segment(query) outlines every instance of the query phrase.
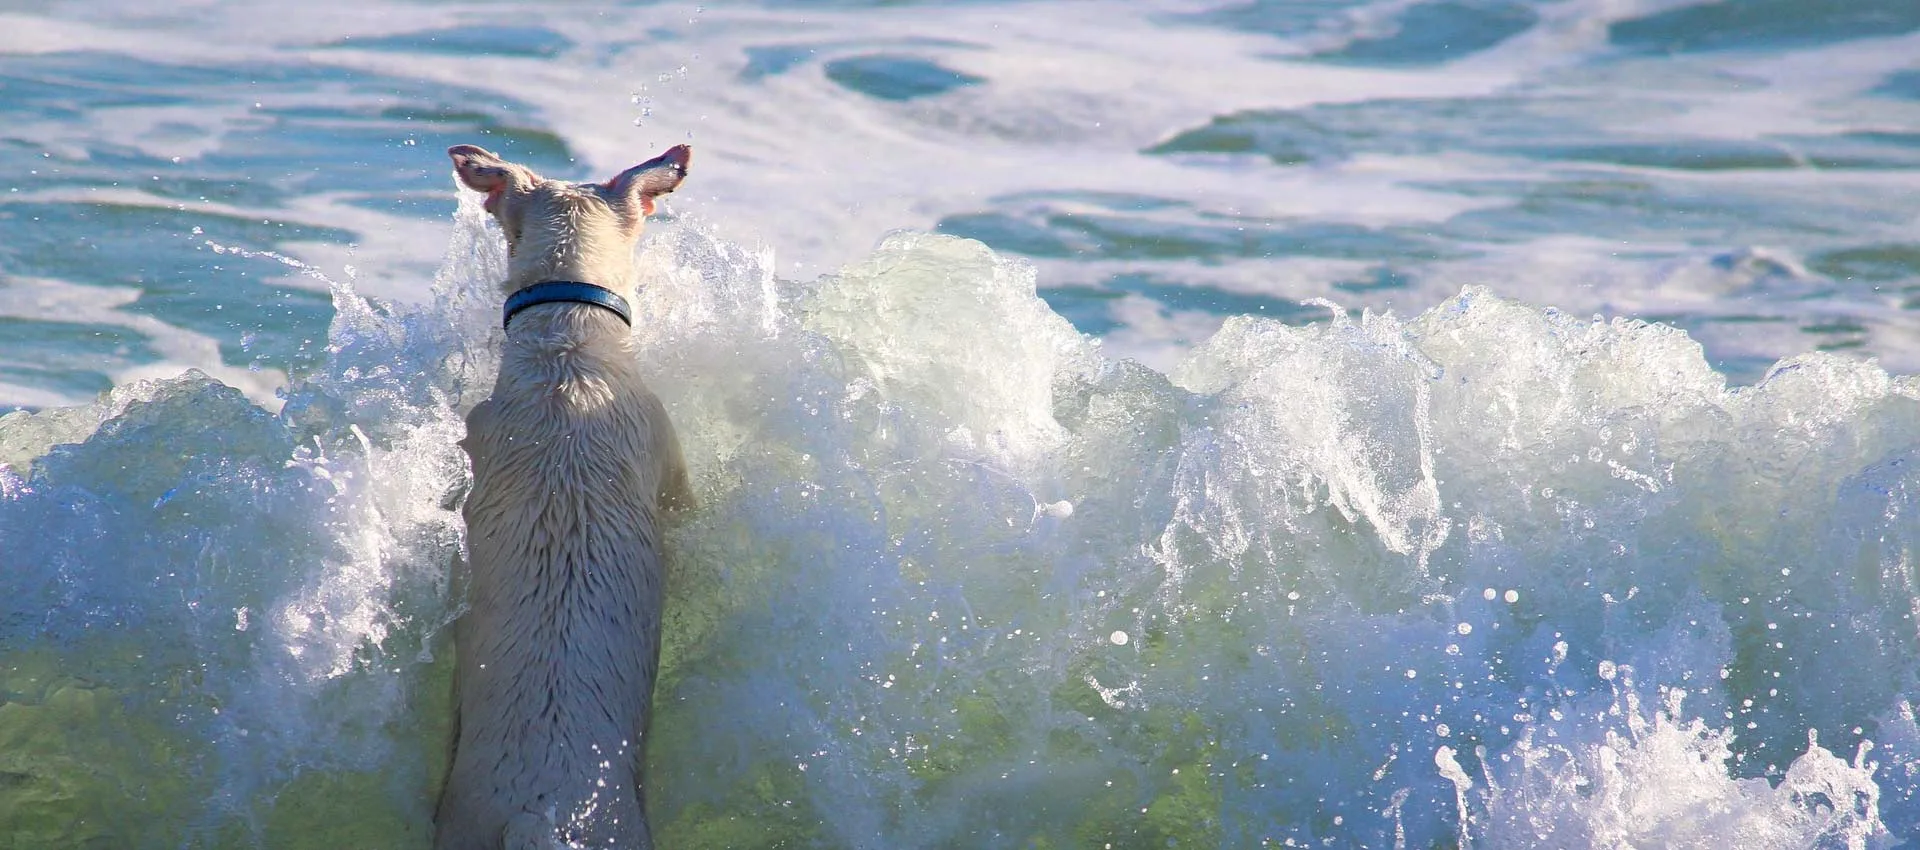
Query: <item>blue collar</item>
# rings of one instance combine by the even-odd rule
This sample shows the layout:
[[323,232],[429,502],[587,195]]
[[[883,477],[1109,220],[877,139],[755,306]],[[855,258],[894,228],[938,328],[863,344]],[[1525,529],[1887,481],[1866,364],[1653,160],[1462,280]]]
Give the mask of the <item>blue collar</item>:
[[611,290],[594,284],[575,281],[545,281],[528,286],[512,294],[505,302],[503,313],[503,329],[507,326],[515,314],[527,308],[538,304],[564,302],[589,304],[604,308],[617,314],[629,327],[632,323],[631,312],[626,300]]

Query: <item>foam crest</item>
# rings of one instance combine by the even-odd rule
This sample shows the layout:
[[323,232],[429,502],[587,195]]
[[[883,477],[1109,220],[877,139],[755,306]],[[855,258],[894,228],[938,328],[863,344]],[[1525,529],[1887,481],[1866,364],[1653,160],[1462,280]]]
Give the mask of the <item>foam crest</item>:
[[[1196,518],[1193,523],[1229,533],[1208,540],[1241,540],[1254,533],[1298,534],[1299,524],[1291,520],[1329,502],[1347,522],[1366,522],[1390,553],[1417,553],[1419,562],[1447,537],[1449,525],[1439,513],[1437,482],[1433,478],[1431,383],[1436,368],[1403,336],[1398,322],[1369,314],[1355,324],[1336,308],[1328,324],[1299,330],[1274,321],[1243,318],[1231,320],[1174,373],[1175,382],[1211,398],[1207,429],[1229,440],[1216,451],[1190,454],[1211,467],[1194,472],[1215,489],[1230,480],[1251,485],[1248,491],[1228,493],[1196,492],[1195,504],[1241,508],[1251,515],[1240,517]],[[1271,538],[1262,549],[1270,559],[1275,551]],[[1219,460],[1238,469],[1211,468]]]
[[[759,424],[706,469],[721,494],[689,541],[692,561],[727,572],[690,595],[721,619],[702,655],[676,656],[666,717],[700,717],[726,732],[658,744],[670,824],[688,837],[736,815],[765,824],[768,843],[813,837],[854,846],[1088,833],[1241,839],[1449,834],[1446,784],[1413,753],[1445,740],[1513,744],[1612,678],[1588,671],[1638,667],[1650,683],[1690,690],[1752,737],[1732,766],[1712,764],[1726,797],[1764,760],[1792,773],[1814,756],[1765,752],[1812,724],[1847,727],[1868,719],[1813,682],[1832,668],[1775,667],[1756,631],[1801,642],[1799,652],[1857,651],[1826,616],[1782,617],[1791,593],[1864,581],[1844,570],[1796,579],[1790,565],[1832,563],[1831,538],[1781,557],[1747,558],[1808,528],[1747,544],[1736,516],[1772,516],[1804,483],[1779,476],[1726,500],[1727,477],[1816,451],[1804,473],[1839,483],[1895,453],[1913,401],[1902,380],[1829,356],[1785,362],[1761,388],[1730,392],[1683,333],[1645,323],[1584,321],[1472,291],[1410,323],[1379,315],[1303,329],[1236,319],[1169,379],[1083,353],[1047,368],[1060,438],[1041,469],[1022,467],[1005,447],[937,440],[973,413],[915,388],[952,382],[942,365],[881,349],[854,361],[861,322],[816,323],[775,343],[780,387],[802,388],[792,401],[746,386],[731,409]],[[1013,798],[1045,798],[1049,812],[982,838],[971,812],[1001,823]],[[1020,327],[1024,296],[1011,292],[979,328]],[[931,321],[904,302],[860,312],[870,323]],[[953,264],[946,285],[964,292],[997,272]],[[1685,768],[1677,750],[1651,748],[1646,770]],[[802,317],[838,280],[789,296]],[[1780,832],[1761,846],[1799,846],[1813,832]],[[1020,391],[1019,374],[973,392]],[[1764,681],[1801,679],[1790,698]],[[909,826],[889,819],[902,806],[921,814]],[[1885,837],[1868,818],[1849,835]],[[1029,354],[998,368],[1048,366]],[[888,249],[948,250],[921,239]],[[759,707],[728,720],[728,704]],[[913,293],[913,280],[876,279]],[[1185,819],[1212,811],[1214,827]],[[931,316],[958,315],[930,300]],[[1354,774],[1327,763],[1371,765]]]
[[1878,765],[1867,762],[1868,743],[1850,763],[1818,745],[1817,734],[1809,733],[1806,751],[1794,760],[1777,786],[1759,778],[1735,779],[1728,775],[1733,736],[1698,720],[1683,719],[1681,694],[1669,692],[1662,707],[1648,709],[1629,691],[1621,691],[1613,702],[1584,723],[1568,719],[1543,724],[1494,760],[1484,760],[1486,773],[1476,783],[1447,750],[1436,756],[1442,772],[1454,778],[1469,825],[1462,831],[1462,846],[1510,848],[1650,846],[1673,848],[1713,848],[1736,838],[1742,847],[1882,847],[1891,836],[1878,816],[1879,789],[1872,777]]
[[[463,532],[452,509],[467,475],[457,408],[487,376],[486,335],[466,294],[498,269],[476,209],[461,217],[472,256],[449,258],[440,286],[446,304],[412,308],[368,302],[346,284],[331,282],[336,311],[326,366],[288,390],[279,416],[200,373],[119,387],[91,406],[8,416],[0,426],[11,466],[0,525],[6,538],[7,634],[10,731],[30,742],[18,767],[28,788],[8,820],[50,846],[96,839],[123,846],[335,846],[344,834],[382,842],[422,822],[445,735],[444,668],[430,664],[435,637],[452,616],[448,580]],[[138,745],[100,760],[32,759],[36,749],[61,743],[85,753],[93,739]],[[101,705],[93,720],[55,734],[44,726],[84,693]],[[138,789],[146,806],[116,812],[121,786]],[[352,826],[316,833],[311,826],[334,819]]]
[[[1754,388],[1730,389],[1684,332],[1640,322],[1578,318],[1469,289],[1411,320],[1371,313],[1303,326],[1234,318],[1169,375],[1107,356],[1037,299],[1031,266],[956,237],[897,234],[838,275],[781,280],[770,260],[684,218],[661,226],[644,247],[635,339],[685,444],[703,507],[670,537],[674,564],[648,792],[661,842],[681,846],[1475,846],[1697,846],[1732,833],[1754,848],[1882,847],[1920,820],[1920,734],[1913,720],[1913,463],[1920,399],[1912,380],[1825,354],[1782,361]],[[337,283],[325,364],[296,383],[278,414],[201,375],[129,386],[91,406],[0,418],[0,590],[3,769],[23,775],[16,834],[44,843],[300,847],[409,843],[424,833],[448,721],[444,627],[459,611],[460,415],[490,388],[498,331],[499,236],[466,196],[431,303],[386,305]],[[108,785],[140,787],[144,802],[110,814]]]

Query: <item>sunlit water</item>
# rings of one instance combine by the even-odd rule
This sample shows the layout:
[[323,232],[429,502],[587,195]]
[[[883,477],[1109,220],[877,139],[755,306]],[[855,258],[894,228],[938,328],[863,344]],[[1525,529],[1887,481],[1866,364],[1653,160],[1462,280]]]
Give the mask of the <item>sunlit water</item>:
[[473,140],[558,176],[601,177],[680,140],[696,145],[694,173],[645,244],[638,340],[687,445],[705,507],[672,541],[678,561],[650,760],[655,827],[665,847],[1883,848],[1920,835],[1920,589],[1914,566],[1920,491],[1920,299],[1920,8],[1904,1],[1169,3],[727,4],[609,8],[357,3],[275,8],[79,3],[0,14],[0,404],[28,409],[0,419],[0,847],[423,847],[446,749],[451,565],[461,546],[462,413],[488,391],[497,343],[500,237],[446,176],[445,145]]

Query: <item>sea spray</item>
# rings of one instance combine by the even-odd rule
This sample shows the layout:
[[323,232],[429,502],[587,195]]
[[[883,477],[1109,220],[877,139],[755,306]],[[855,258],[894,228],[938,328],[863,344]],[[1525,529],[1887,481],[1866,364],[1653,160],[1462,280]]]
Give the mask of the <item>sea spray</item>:
[[[745,361],[713,378],[662,371],[666,395],[678,402],[686,379],[700,408],[733,413],[694,434],[734,431],[724,451],[697,451],[715,498],[687,546],[718,614],[698,636],[703,654],[676,657],[662,717],[700,718],[725,732],[656,740],[665,819],[684,841],[845,846],[1016,846],[1030,843],[1257,847],[1262,841],[1413,846],[1485,836],[1497,846],[1553,846],[1616,834],[1574,825],[1521,840],[1494,827],[1513,805],[1551,807],[1510,788],[1496,814],[1484,781],[1468,800],[1420,754],[1451,746],[1478,777],[1498,776],[1482,759],[1507,759],[1562,720],[1659,770],[1711,770],[1710,801],[1647,824],[1644,811],[1581,798],[1590,820],[1641,823],[1643,836],[1711,835],[1715,813],[1729,807],[1801,825],[1758,835],[1756,847],[1889,840],[1879,814],[1748,792],[1825,752],[1788,748],[1816,724],[1849,738],[1903,698],[1899,677],[1837,660],[1867,650],[1910,672],[1905,526],[1881,527],[1869,552],[1837,502],[1903,491],[1891,482],[1847,485],[1858,474],[1900,477],[1916,410],[1911,381],[1828,355],[1786,361],[1761,388],[1730,391],[1683,332],[1643,322],[1578,319],[1472,290],[1409,323],[1378,314],[1302,327],[1235,319],[1169,378],[1100,355],[1029,316],[1023,290],[981,312],[964,295],[1024,279],[1022,266],[962,242],[901,235],[859,268],[789,291],[789,322],[768,324],[765,288],[742,287],[739,326],[760,329],[751,346],[721,336]],[[1795,603],[1799,592],[1832,609],[1876,611],[1887,625],[1865,637]],[[1733,744],[1681,759],[1652,732],[1680,727]],[[1017,403],[1037,366],[1050,371],[1049,422]],[[969,358],[1003,356],[984,384],[953,377]],[[936,361],[920,354],[966,332],[981,345]],[[1780,669],[1788,639],[1831,664]],[[1638,708],[1639,694],[1692,694],[1664,714]],[[821,304],[862,304],[861,312],[814,324]],[[1777,470],[1735,488],[1731,469]],[[1873,771],[1861,764],[1846,781],[1866,790]]]
[[[456,408],[491,361],[462,358],[461,330],[471,273],[440,281],[446,304],[410,309],[368,303],[345,284],[333,283],[336,313],[324,368],[288,389],[277,416],[200,373],[119,387],[91,406],[8,416],[0,422],[9,485],[0,513],[6,603],[3,732],[16,741],[0,821],[21,846],[330,846],[390,843],[424,824],[448,721],[444,665],[433,665],[432,641],[458,608],[448,578],[463,532],[452,509],[467,475]],[[447,268],[486,271],[488,241],[475,232],[455,242],[480,258]],[[463,211],[463,226],[476,228],[478,215]]]
[[[683,435],[703,506],[671,539],[675,563],[648,792],[663,844],[744,847],[1690,846],[1732,834],[1743,848],[1881,847],[1920,826],[1912,523],[1920,406],[1914,380],[1829,354],[1784,360],[1756,387],[1730,390],[1686,333],[1650,323],[1573,317],[1470,288],[1415,318],[1337,311],[1307,327],[1235,318],[1168,375],[1106,356],[1036,298],[1033,268],[961,238],[897,233],[843,272],[805,281],[779,279],[769,258],[684,220],[649,239],[635,325],[648,373]],[[445,626],[460,610],[461,415],[488,391],[498,338],[499,236],[465,197],[433,301],[416,308],[373,302],[338,284],[325,364],[295,381],[276,415],[202,375],[127,386],[90,406],[0,418],[0,771],[0,821],[15,844],[246,847],[423,846],[448,719]]]

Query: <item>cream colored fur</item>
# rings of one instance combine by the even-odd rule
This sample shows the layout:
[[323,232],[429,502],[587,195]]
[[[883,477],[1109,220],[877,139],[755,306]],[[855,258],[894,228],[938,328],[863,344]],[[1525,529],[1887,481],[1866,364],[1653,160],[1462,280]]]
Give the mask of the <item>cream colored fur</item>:
[[[456,625],[456,748],[435,817],[437,850],[544,850],[566,846],[651,848],[641,776],[652,690],[657,672],[664,569],[661,541],[663,513],[692,505],[681,451],[663,406],[643,382],[629,329],[615,314],[597,306],[565,303],[530,306],[511,321],[493,394],[469,414],[465,441],[475,480],[463,508],[468,530],[467,609]],[[464,185],[488,194],[487,205],[508,237],[510,257],[505,293],[545,280],[584,280],[633,298],[633,249],[656,196],[672,191],[684,174],[689,153],[683,145],[602,185],[550,181],[475,146],[449,149]]]

